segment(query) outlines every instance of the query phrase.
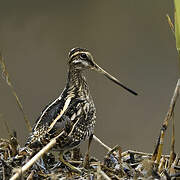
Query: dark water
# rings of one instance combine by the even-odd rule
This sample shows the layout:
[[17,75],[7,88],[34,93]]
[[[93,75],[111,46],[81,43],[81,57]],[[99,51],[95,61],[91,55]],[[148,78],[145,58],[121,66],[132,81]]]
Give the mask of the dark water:
[[[1,0],[0,11],[0,48],[5,58],[7,67],[12,81],[24,107],[26,113],[32,124],[36,119],[45,105],[54,99],[59,96],[65,85],[67,73],[67,55],[69,50],[75,46],[87,47],[92,53],[96,62],[131,88],[135,90],[139,93],[138,97],[133,96],[108,80],[101,75],[94,72],[87,72],[89,85],[97,108],[97,114],[96,135],[110,146],[121,145],[123,150],[131,149],[141,151],[152,152],[162,122],[168,109],[169,103],[179,75],[178,59],[175,47],[175,43],[173,35],[168,25],[166,18],[167,13],[173,18],[173,8],[172,1],[167,0],[151,1],[138,0],[102,1],[49,1],[45,0],[33,1],[19,1]],[[2,79],[0,79],[0,113],[3,114],[3,119],[7,121],[10,128],[17,131],[19,142],[23,144],[28,134],[21,113],[17,107],[15,100],[8,87]],[[180,146],[178,139],[180,135],[180,120],[179,104],[178,102],[175,113],[176,129],[176,151],[179,152]],[[102,156],[104,152],[102,147],[94,143],[93,146],[95,156]],[[1,120],[0,133],[0,137],[8,137],[4,125]],[[172,130],[168,130],[167,142],[164,149],[167,154],[169,150],[168,142]]]

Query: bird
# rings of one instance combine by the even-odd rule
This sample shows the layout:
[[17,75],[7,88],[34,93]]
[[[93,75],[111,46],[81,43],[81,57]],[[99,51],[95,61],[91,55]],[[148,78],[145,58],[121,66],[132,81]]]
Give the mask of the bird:
[[90,52],[85,48],[76,47],[70,50],[68,58],[68,73],[66,86],[60,96],[45,107],[36,121],[25,145],[32,149],[37,147],[40,148],[46,145],[54,137],[58,136],[58,140],[54,148],[60,152],[60,161],[71,169],[75,171],[80,172],[79,168],[75,167],[65,160],[63,156],[64,153],[77,147],[84,141],[88,139],[91,140],[94,133],[94,131],[96,120],[96,110],[94,102],[92,97],[90,93],[89,87],[85,76],[83,71],[89,70],[93,70],[97,72],[102,74],[112,81],[131,93],[137,96],[136,92],[128,88],[124,85],[118,80],[96,64]]

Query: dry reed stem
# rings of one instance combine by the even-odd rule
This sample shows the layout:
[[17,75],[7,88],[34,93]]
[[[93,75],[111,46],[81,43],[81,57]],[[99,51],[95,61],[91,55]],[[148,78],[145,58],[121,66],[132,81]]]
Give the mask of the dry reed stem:
[[174,91],[173,98],[172,96],[171,102],[169,108],[169,109],[163,123],[161,128],[159,137],[153,154],[152,159],[152,160],[156,162],[155,163],[159,164],[162,154],[162,152],[164,141],[164,137],[166,130],[168,126],[169,120],[172,118],[175,106],[177,100],[179,95],[180,84],[180,80],[179,78],[176,86],[176,87]]
[[23,115],[23,117],[25,121],[25,123],[29,131],[31,132],[32,130],[30,123],[24,110],[21,102],[14,88],[10,79],[9,74],[6,67],[4,60],[4,59],[1,54],[0,52],[0,63],[2,71],[2,74],[7,84],[10,88],[12,93],[16,100],[18,106]]
[[102,177],[106,180],[111,180],[111,179],[104,171],[100,170],[100,173]]
[[176,157],[175,150],[175,125],[174,116],[172,119],[172,130],[171,145],[170,156],[168,166],[168,168],[170,168],[173,162]]

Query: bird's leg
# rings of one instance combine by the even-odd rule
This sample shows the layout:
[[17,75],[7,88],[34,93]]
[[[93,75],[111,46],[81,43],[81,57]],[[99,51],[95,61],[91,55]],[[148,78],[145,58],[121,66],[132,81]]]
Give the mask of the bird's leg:
[[88,149],[85,155],[84,159],[84,163],[83,164],[84,168],[88,168],[89,166],[89,160],[90,148],[92,141],[93,138],[93,134],[91,134],[89,138],[88,145]]
[[72,152],[72,159],[76,161],[79,161],[82,156],[80,152],[80,148],[78,147],[77,147],[73,149]]
[[68,162],[64,160],[63,156],[63,152],[60,152],[59,160],[64,164],[70,168],[72,170],[78,173],[81,173],[81,170],[78,168],[72,165]]

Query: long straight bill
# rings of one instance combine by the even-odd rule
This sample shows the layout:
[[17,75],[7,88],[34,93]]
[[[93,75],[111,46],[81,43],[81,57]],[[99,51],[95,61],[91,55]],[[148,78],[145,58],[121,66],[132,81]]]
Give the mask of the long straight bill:
[[95,70],[103,74],[109,79],[123,88],[134,95],[138,95],[136,92],[130,89],[124,85],[117,79],[108,73],[96,64],[94,64]]

